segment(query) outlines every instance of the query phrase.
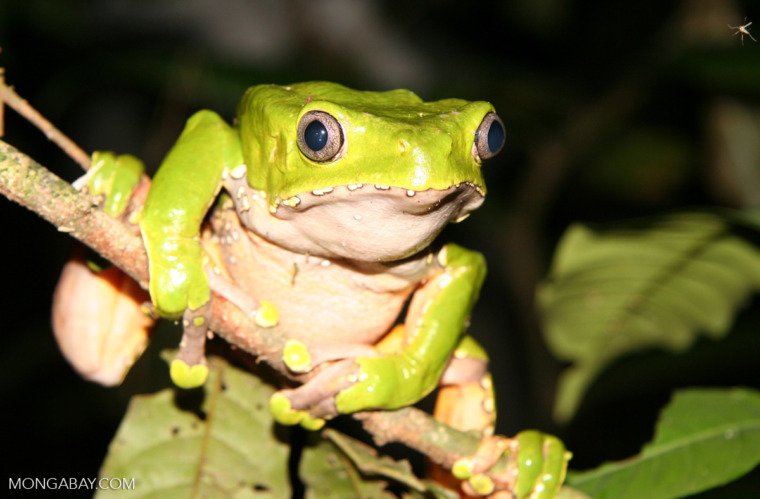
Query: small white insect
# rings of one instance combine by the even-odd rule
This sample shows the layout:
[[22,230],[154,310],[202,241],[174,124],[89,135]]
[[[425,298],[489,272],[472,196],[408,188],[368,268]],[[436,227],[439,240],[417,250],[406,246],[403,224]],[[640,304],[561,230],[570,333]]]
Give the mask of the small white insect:
[[758,42],[750,33],[748,29],[752,22],[746,23],[746,17],[744,20],[746,24],[735,26],[728,25],[729,28],[735,30],[734,35],[739,34],[741,39],[741,43],[743,46],[743,39],[745,35],[749,37],[753,42]]

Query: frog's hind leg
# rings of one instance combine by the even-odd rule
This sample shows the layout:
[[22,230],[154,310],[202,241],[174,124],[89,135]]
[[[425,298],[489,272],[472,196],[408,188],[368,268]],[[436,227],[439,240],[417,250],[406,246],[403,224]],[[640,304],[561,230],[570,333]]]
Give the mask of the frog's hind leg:
[[[488,357],[480,345],[471,336],[464,336],[455,351],[440,381],[434,413],[436,419],[460,431],[479,431],[484,438],[491,437],[494,432],[496,417],[495,401],[491,376],[488,370]],[[449,471],[431,462],[430,473],[431,478],[454,489],[458,489],[460,482]]]
[[[430,474],[433,479],[453,489],[461,488],[468,497],[505,497],[547,499],[555,498],[564,479],[571,454],[565,450],[564,444],[558,438],[532,430],[522,431],[512,438],[494,435],[496,408],[490,375],[487,371],[488,358],[483,349],[469,336],[465,336],[460,342],[442,377],[434,414],[437,419],[461,431],[480,431],[482,441],[474,455],[459,459],[450,471],[435,465],[431,467]],[[507,456],[506,469],[497,471],[493,467],[503,455]]]
[[496,411],[491,375],[488,371],[488,357],[480,345],[471,336],[464,336],[457,347],[440,381],[440,386],[434,412],[435,418],[461,431],[478,430],[485,436],[492,435],[495,427]]

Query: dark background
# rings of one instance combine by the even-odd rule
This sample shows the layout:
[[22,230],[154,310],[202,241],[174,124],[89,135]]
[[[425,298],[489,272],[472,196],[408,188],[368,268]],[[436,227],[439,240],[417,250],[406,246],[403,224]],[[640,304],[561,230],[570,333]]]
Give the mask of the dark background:
[[[570,222],[609,222],[691,206],[757,207],[760,200],[760,45],[745,37],[744,45],[728,26],[760,18],[760,2],[712,0],[647,0],[610,2],[600,0],[408,1],[204,0],[118,1],[0,0],[0,64],[19,93],[87,151],[106,150],[136,154],[154,169],[178,135],[185,120],[195,109],[212,108],[231,120],[239,97],[249,85],[324,79],[363,89],[410,88],[427,100],[451,97],[492,101],[504,121],[509,139],[504,152],[484,167],[489,191],[485,205],[464,223],[447,229],[443,236],[486,254],[490,273],[469,329],[491,354],[500,403],[499,432],[510,435],[530,426],[558,433],[575,453],[572,467],[579,470],[632,455],[650,438],[657,414],[675,388],[685,386],[760,385],[758,369],[760,306],[751,302],[724,343],[701,340],[691,352],[679,356],[654,352],[628,357],[607,371],[587,396],[576,419],[560,428],[551,421],[551,403],[559,366],[543,347],[533,301],[536,283],[545,275],[557,239]],[[167,380],[153,348],[121,388],[107,389],[81,380],[61,358],[50,331],[49,309],[55,283],[72,241],[36,216],[2,198],[0,208],[3,227],[2,341],[0,351],[0,399],[3,405],[3,445],[9,477],[94,477],[131,395],[160,387]],[[71,182],[81,174],[77,166],[30,125],[6,109],[4,139]],[[703,497],[760,497],[758,472]],[[177,330],[166,327],[165,342],[172,342]]]

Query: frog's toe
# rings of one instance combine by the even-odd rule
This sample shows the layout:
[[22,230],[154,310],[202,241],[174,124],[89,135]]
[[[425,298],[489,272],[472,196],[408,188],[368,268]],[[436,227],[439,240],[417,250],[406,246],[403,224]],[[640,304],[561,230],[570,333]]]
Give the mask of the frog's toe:
[[191,366],[182,359],[176,358],[171,362],[170,369],[170,375],[173,383],[177,386],[185,389],[196,388],[204,384],[208,376],[209,371],[208,366],[204,363],[195,364]]
[[195,388],[205,383],[209,371],[205,357],[205,344],[208,320],[205,318],[209,307],[205,306],[197,310],[187,309],[183,316],[183,323],[184,329],[179,351],[170,366],[170,375],[174,384],[181,388]]
[[275,392],[270,399],[270,410],[274,418],[278,423],[291,426],[299,424],[306,429],[311,430],[319,430],[325,425],[325,419],[321,418],[315,418],[310,415],[308,410],[299,410],[293,409],[291,401],[286,395],[281,392]]

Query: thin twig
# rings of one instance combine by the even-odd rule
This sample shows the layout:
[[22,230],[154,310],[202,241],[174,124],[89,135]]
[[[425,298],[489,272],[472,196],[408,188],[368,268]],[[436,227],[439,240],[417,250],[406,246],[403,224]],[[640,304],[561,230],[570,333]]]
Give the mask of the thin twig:
[[[6,85],[4,78],[0,78],[0,102],[6,103],[17,112],[37,127],[53,142],[75,161],[80,164],[86,172],[90,166],[90,156],[29,104],[26,100],[20,97],[10,86]],[[0,124],[2,121],[2,116],[0,113]]]

